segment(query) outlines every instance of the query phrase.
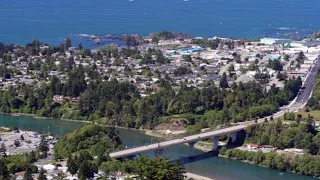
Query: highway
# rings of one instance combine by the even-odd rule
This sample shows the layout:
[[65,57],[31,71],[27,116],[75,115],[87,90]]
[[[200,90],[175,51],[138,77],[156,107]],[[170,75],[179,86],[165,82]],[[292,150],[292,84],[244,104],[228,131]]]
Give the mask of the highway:
[[[228,134],[242,130],[249,126],[250,126],[256,123],[253,121],[249,121],[239,125],[235,126],[203,133],[182,138],[178,139],[170,140],[162,142],[134,148],[111,153],[108,155],[112,158],[119,158],[133,155],[153,150],[162,149],[171,146],[179,144],[189,143],[196,142],[203,139],[207,139],[220,136],[226,134]],[[319,63],[320,55],[319,55],[318,59],[307,75],[303,85],[305,88],[301,90],[301,94],[300,92],[292,103],[282,110],[272,115],[275,119],[281,116],[286,112],[293,112],[298,110],[304,107],[307,101],[310,97],[314,86],[314,82],[318,71],[320,67],[320,61]],[[258,120],[258,124],[264,122],[264,118]],[[266,118],[270,119],[270,116]]]
[[[312,92],[314,86],[314,82],[317,75],[317,73],[320,67],[320,62],[317,60],[315,64],[311,69],[305,81],[303,87],[304,85],[305,89],[301,89],[301,92],[298,96],[296,100],[296,102],[302,103],[306,103],[310,96]],[[318,59],[320,58],[319,56]]]

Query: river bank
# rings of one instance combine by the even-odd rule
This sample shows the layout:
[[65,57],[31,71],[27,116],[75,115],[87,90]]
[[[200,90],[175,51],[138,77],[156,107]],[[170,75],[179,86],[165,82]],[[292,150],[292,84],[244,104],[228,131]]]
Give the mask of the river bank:
[[[187,172],[207,177],[213,179],[224,179],[233,180],[244,179],[249,180],[264,179],[281,180],[285,178],[293,180],[312,180],[312,178],[307,176],[301,176],[299,175],[261,167],[225,158],[215,157],[210,157],[202,159],[198,159],[194,161],[185,163],[185,167]],[[85,123],[66,121],[58,119],[48,119],[44,120],[40,119],[34,119],[33,117],[23,116],[18,117],[5,114],[0,114],[0,126],[7,127],[17,127],[20,129],[28,131],[47,132],[48,126],[51,133],[56,136],[63,135],[71,132],[84,126]],[[142,146],[155,140],[140,130],[135,129],[133,130],[126,128],[118,128],[120,138],[124,146],[128,146],[129,148]],[[182,145],[175,145],[177,146],[168,147],[164,152],[164,157],[176,159],[186,157],[188,157],[189,150],[188,146]],[[143,154],[151,157],[155,157],[154,152],[147,152]],[[203,154],[203,151],[195,149],[194,154],[197,155]],[[283,175],[279,175],[279,173],[283,173]]]
[[188,172],[186,173],[185,174],[188,179],[191,178],[197,180],[215,180],[207,177],[206,177],[191,173]]

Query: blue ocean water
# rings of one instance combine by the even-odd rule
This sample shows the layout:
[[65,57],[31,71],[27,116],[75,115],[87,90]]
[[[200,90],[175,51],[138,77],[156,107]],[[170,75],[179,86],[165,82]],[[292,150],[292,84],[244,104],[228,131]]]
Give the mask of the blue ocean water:
[[48,44],[57,45],[64,40],[65,37],[71,37],[77,41],[86,41],[73,35],[82,33],[100,35],[105,35],[110,34],[114,35],[131,34],[135,33],[143,35],[164,30],[187,33],[192,36],[214,37],[212,36],[233,37],[259,38],[266,35],[273,36],[282,36],[288,33],[293,33],[306,34],[320,28],[320,0],[0,0],[0,42],[9,43],[24,44],[33,40],[38,39]]

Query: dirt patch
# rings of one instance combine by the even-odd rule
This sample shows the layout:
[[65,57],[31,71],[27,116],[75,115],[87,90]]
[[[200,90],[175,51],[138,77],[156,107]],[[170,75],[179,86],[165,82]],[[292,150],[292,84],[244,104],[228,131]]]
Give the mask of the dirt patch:
[[186,129],[187,125],[187,119],[183,118],[173,118],[171,119],[167,122],[166,123],[162,123],[156,126],[155,129],[156,130],[169,130],[174,132],[175,131],[184,131]]

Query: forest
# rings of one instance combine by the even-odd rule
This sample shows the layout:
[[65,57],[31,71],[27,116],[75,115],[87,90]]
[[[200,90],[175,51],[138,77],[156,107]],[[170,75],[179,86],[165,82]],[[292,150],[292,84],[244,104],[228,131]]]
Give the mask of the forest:
[[228,158],[237,160],[244,161],[263,166],[274,169],[277,169],[285,171],[289,171],[300,174],[309,176],[320,177],[320,158],[309,155],[298,155],[282,154],[278,154],[275,152],[264,153],[261,151],[256,152],[250,151],[244,151],[237,149],[230,149],[219,153]]
[[[81,65],[71,70],[68,74],[69,78],[66,82],[62,82],[56,77],[52,77],[49,83],[45,83],[40,86],[28,85],[22,85],[16,90],[10,89],[4,92],[0,92],[0,112],[7,113],[24,113],[35,114],[40,116],[79,120],[96,121],[105,124],[136,128],[141,127],[151,129],[161,121],[161,117],[177,114],[184,114],[189,113],[197,115],[202,115],[212,111],[211,116],[205,116],[199,119],[193,119],[190,124],[200,123],[204,126],[208,127],[235,122],[239,122],[266,116],[276,112],[279,107],[285,105],[297,95],[302,83],[300,78],[286,80],[284,88],[280,89],[273,86],[267,91],[260,83],[253,82],[235,84],[234,82],[230,88],[220,88],[211,83],[208,86],[201,89],[190,87],[182,84],[177,92],[171,87],[168,81],[161,79],[159,83],[159,91],[146,97],[141,97],[136,87],[129,82],[120,82],[115,79],[109,81],[105,81],[100,78],[91,78],[87,84],[85,80],[84,69]],[[53,95],[60,95],[79,98],[78,102],[53,102]]]
[[245,129],[246,135],[245,143],[252,143],[262,145],[271,145],[280,149],[291,148],[305,149],[307,154],[316,155],[320,155],[320,133],[316,130],[315,130],[313,121],[311,117],[310,117],[304,121],[301,120],[299,123],[293,122],[289,124],[285,124],[280,120],[276,120],[271,122],[258,124],[254,126],[249,127]]

